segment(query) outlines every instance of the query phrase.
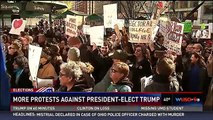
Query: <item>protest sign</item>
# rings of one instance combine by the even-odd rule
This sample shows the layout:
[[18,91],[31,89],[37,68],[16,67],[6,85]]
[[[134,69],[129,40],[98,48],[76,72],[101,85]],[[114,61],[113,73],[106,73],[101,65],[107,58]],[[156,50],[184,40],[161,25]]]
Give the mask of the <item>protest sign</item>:
[[89,32],[90,34],[90,44],[92,45],[94,43],[98,46],[103,46],[104,36],[104,26],[93,26],[95,27],[91,27],[89,31],[91,32]]
[[72,37],[76,37],[77,35],[77,20],[75,16],[67,15],[66,19],[65,20],[66,23],[65,26],[66,29],[65,34],[71,36]]
[[37,46],[29,45],[28,58],[28,60],[30,72],[32,79],[32,80],[36,80],[37,76],[37,74],[39,66],[40,58],[42,50],[42,48]]
[[154,39],[159,29],[159,26],[155,26],[157,27],[154,27],[153,32],[152,30],[151,41],[155,42],[155,39]]
[[117,23],[119,30],[123,30],[121,29],[123,28],[125,23],[124,19],[117,19],[115,22],[116,25]]
[[37,78],[37,82],[38,86],[37,88],[46,87],[53,87],[53,79],[43,79]]
[[75,16],[76,18],[76,25],[79,26],[83,24],[83,19],[84,21],[83,16]]
[[89,34],[90,25],[83,25],[83,33],[85,34]]
[[211,28],[209,25],[211,24],[205,25],[206,24],[202,24],[198,25],[193,25],[192,30],[192,38],[205,39],[211,39],[211,31],[212,33]]
[[192,22],[183,22],[184,26],[184,30],[183,31],[184,33],[188,33],[192,31]]
[[213,23],[209,23],[209,30],[212,34],[213,32]]
[[163,42],[164,47],[165,47],[169,50],[178,54],[181,54],[181,48],[182,38],[184,25],[183,24],[172,21],[160,21],[160,26],[159,31],[164,37],[164,44]]
[[110,5],[105,5],[103,6],[104,14],[104,27],[107,28],[114,28],[115,22],[117,19],[117,4],[108,4]]
[[150,20],[129,20],[129,33],[130,41],[128,42],[137,43],[149,43],[151,39],[152,33],[154,26],[155,24],[156,26],[156,21],[152,20],[154,21]]
[[26,23],[26,21],[21,19],[14,19],[12,22],[12,26],[9,33],[11,34],[20,35],[20,32],[23,31],[24,31]]

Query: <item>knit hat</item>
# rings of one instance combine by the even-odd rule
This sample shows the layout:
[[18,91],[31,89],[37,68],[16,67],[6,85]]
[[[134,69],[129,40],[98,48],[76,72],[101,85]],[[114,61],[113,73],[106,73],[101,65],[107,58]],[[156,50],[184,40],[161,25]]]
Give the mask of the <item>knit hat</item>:
[[69,37],[68,40],[68,45],[72,47],[73,46],[81,43],[81,42],[78,37]]
[[127,58],[128,58],[128,54],[125,52],[119,49],[115,51],[114,52],[111,56],[112,59],[118,59],[122,61],[122,62],[126,62]]
[[80,57],[80,50],[76,47],[71,47],[68,52],[68,59],[74,61],[79,61]]

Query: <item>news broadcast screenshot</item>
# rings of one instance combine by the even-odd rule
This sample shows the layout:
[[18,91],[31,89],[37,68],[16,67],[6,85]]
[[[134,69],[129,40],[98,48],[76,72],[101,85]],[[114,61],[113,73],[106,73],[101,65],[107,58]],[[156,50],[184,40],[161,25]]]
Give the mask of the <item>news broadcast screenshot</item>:
[[31,119],[62,119],[66,118],[73,119],[128,119],[163,119],[208,120],[213,118],[213,23],[213,1],[60,1],[22,1],[18,0],[14,1],[8,1],[4,0],[0,2],[0,14],[1,18],[0,23],[0,70],[0,119],[4,120],[8,119],[23,120],[26,118]]

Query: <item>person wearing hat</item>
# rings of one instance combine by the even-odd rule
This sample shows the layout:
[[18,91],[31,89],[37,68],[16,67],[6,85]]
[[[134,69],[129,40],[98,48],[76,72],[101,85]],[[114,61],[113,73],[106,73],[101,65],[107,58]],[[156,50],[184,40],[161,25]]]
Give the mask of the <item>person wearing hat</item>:
[[[110,70],[108,70],[106,74],[102,80],[98,83],[96,84],[93,90],[95,92],[106,92],[108,87],[110,86],[112,79],[111,81],[110,74]],[[115,50],[113,54],[112,53],[111,57],[113,61],[113,64],[117,62],[124,62],[124,64],[127,60],[128,56],[128,54],[120,49],[116,50]]]

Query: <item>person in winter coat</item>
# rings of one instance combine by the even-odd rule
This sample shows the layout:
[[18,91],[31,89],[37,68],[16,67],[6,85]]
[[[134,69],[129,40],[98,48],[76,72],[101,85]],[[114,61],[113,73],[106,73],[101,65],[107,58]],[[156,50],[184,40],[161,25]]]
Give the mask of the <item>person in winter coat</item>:
[[158,59],[156,66],[156,74],[147,78],[142,78],[141,82],[142,86],[142,92],[178,92],[179,90],[179,84],[176,77],[174,75],[175,70],[175,66],[174,61],[169,58],[165,57]]
[[60,71],[59,75],[60,83],[61,87],[56,91],[59,92],[82,92],[84,89],[80,87],[75,87],[75,83],[79,80],[82,75],[82,72],[79,66],[80,65],[78,65],[74,62],[73,61],[69,61],[69,63],[62,63],[60,67]]
[[193,54],[192,52],[191,58],[191,62],[189,67],[185,72],[184,70],[183,77],[183,89],[184,91],[197,92],[203,92],[205,88],[204,89],[204,85],[207,80],[207,72],[206,65],[204,61],[204,58],[198,53],[194,52]]
[[131,69],[130,67],[132,76],[131,78],[133,85],[134,85],[132,91],[135,92],[140,92],[141,90],[141,88],[140,79],[145,76],[147,77],[151,75],[152,75],[152,69],[151,64],[148,58],[147,57],[147,53],[148,55],[147,49],[143,46],[138,45],[138,46],[135,47],[135,50],[133,63]]
[[29,80],[29,76],[28,61],[26,57],[22,55],[23,56],[18,56],[14,58],[13,66],[14,68],[14,73],[12,74],[11,83],[11,88],[33,88],[32,81]]
[[108,87],[106,92],[131,92],[132,90],[133,85],[130,80],[129,80],[127,76],[128,76],[129,72],[129,67],[126,63],[122,62],[118,62],[114,63],[110,69],[110,77],[112,81],[111,82],[110,86]]
[[95,82],[96,84],[102,80],[107,72],[109,70],[113,63],[112,58],[108,55],[111,55],[108,53],[112,52],[110,50],[110,45],[108,44],[111,44],[107,41],[104,41],[104,46],[103,46],[99,48],[95,45],[97,44],[93,44],[93,46],[92,57],[96,60],[96,64],[97,64],[95,67],[93,74],[94,78],[95,78]]
[[82,62],[80,58],[80,50],[76,47],[71,47],[68,52],[68,64],[70,61],[74,61],[77,65],[79,65],[83,73],[80,79],[75,83],[74,87],[79,87],[79,86],[83,88],[85,91],[90,92],[91,92],[93,87],[94,87],[95,83],[95,79],[93,78],[92,73],[94,70],[94,68],[90,63],[86,62]]
[[[112,79],[111,81],[110,74],[110,68],[102,80],[94,86],[93,92],[106,92],[108,87],[110,86]],[[126,62],[128,57],[128,54],[125,52],[119,49],[115,51],[114,52],[111,56],[112,60],[113,60],[113,64],[117,62]]]

